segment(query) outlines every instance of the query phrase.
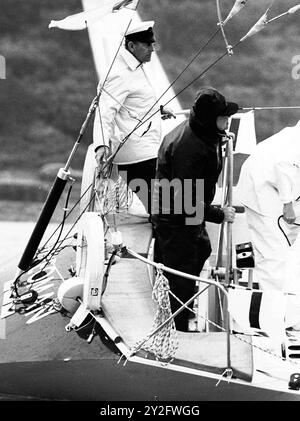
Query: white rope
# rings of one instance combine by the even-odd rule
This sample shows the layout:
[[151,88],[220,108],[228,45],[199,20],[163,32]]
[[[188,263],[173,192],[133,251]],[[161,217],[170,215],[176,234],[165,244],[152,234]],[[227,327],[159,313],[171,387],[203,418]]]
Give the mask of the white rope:
[[141,348],[154,354],[157,359],[172,362],[178,348],[178,339],[175,324],[173,318],[154,334],[152,333],[168,319],[172,314],[170,306],[169,293],[170,291],[168,279],[164,276],[162,268],[159,266],[157,269],[157,273],[155,282],[152,293],[152,298],[157,304],[157,310],[152,328],[152,332],[143,339],[136,344],[131,351],[131,355],[135,354]]
[[117,182],[111,179],[101,180],[100,187],[96,185],[95,192],[96,198],[95,211],[99,211],[103,215],[115,212],[115,213],[126,212],[131,204],[133,199],[133,195],[130,189],[128,189],[127,185],[124,180],[120,177],[118,177]]

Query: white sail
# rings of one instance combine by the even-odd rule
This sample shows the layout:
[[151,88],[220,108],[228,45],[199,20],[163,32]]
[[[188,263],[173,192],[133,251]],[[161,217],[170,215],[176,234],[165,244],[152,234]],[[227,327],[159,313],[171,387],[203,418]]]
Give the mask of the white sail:
[[135,9],[138,0],[103,0],[100,2],[96,2],[98,3],[96,7],[86,11],[68,16],[64,19],[57,21],[52,19],[48,27],[51,28],[57,28],[67,30],[82,30],[87,28],[99,21],[109,13],[114,13],[120,10],[124,7]]
[[[253,151],[257,143],[255,128],[255,120],[254,111],[252,110],[245,113],[238,113],[234,115],[230,118],[230,125],[229,131],[233,131],[235,135],[235,142],[234,153],[238,153],[250,155]],[[234,128],[235,124],[237,126],[236,131]]]

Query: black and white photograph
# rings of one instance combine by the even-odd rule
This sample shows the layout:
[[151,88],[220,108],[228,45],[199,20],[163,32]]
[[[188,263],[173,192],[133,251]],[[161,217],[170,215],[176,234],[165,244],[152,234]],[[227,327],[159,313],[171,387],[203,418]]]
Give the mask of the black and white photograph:
[[[0,0],[0,91],[2,108],[0,124],[0,403],[90,402],[83,407],[86,415],[134,417],[147,416],[202,416],[207,403],[300,401],[300,2],[288,0]],[[74,404],[71,414],[79,414],[80,408]]]

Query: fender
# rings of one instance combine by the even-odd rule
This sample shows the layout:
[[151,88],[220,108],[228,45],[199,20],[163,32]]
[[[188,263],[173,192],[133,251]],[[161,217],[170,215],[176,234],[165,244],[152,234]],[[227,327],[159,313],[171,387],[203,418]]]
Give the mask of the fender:
[[104,262],[105,258],[104,251],[104,236],[103,223],[101,218],[97,212],[87,212],[83,214],[78,235],[77,241],[76,272],[78,277],[83,280],[83,304],[89,310],[96,311],[100,309],[102,288],[104,271]]
[[76,275],[62,283],[58,290],[57,297],[62,306],[68,311],[72,313],[76,312],[79,306],[79,297],[82,302],[83,306],[86,310],[93,311],[99,311],[101,307],[101,295],[103,286],[104,264],[104,236],[103,223],[101,218],[97,212],[87,212],[83,214],[79,228],[77,239],[76,266]]

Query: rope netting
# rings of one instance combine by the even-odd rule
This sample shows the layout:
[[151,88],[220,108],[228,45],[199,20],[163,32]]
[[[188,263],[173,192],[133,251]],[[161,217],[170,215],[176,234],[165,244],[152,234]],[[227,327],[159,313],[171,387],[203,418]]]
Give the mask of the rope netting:
[[178,337],[173,317],[166,323],[165,323],[172,315],[169,296],[170,289],[168,280],[164,275],[162,269],[158,266],[152,293],[152,298],[157,304],[157,309],[151,332],[131,349],[131,355],[134,355],[138,350],[142,348],[146,351],[153,353],[158,360],[172,360],[174,357],[178,348]]
[[[169,295],[171,294],[182,306],[187,308],[197,316],[203,319],[209,324],[222,331],[226,332],[225,328],[202,315],[198,314],[195,310],[188,307],[177,297],[170,291],[168,280],[164,275],[161,263],[156,265],[156,279],[153,287],[152,298],[157,304],[157,310],[151,332],[145,337],[134,345],[130,351],[130,356],[132,356],[142,349],[155,355],[156,359],[163,363],[170,363],[175,357],[179,344],[174,318],[171,311]],[[262,352],[278,359],[284,362],[288,361],[291,365],[299,367],[299,362],[291,359],[279,354],[273,350],[254,343],[242,335],[235,335],[236,339]],[[261,336],[258,332],[256,335]],[[169,319],[168,323],[164,323]]]

